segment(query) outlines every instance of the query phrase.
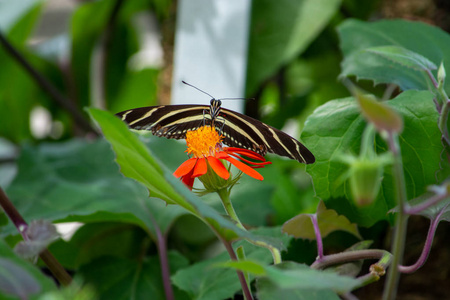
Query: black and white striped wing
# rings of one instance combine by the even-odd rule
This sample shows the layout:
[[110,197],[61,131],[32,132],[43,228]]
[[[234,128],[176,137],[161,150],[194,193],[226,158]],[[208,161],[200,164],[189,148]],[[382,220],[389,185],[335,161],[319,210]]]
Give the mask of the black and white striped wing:
[[167,106],[160,106],[142,107],[120,112],[116,114],[133,129],[138,130],[146,130],[151,131],[153,135],[161,137],[177,139],[185,139],[187,131],[195,130],[204,125],[211,125],[211,119],[209,113],[210,107],[202,105],[169,105]]
[[216,129],[219,130],[224,137],[224,143],[230,146],[244,148],[254,151],[264,156],[268,152],[294,159],[302,163],[310,164],[315,162],[315,157],[302,143],[285,133],[275,128],[250,117],[227,109],[221,108],[220,114],[216,121]]
[[[217,131],[224,136],[223,143],[229,146],[243,148],[254,151],[264,156],[268,152],[294,159],[302,163],[314,163],[315,159],[312,153],[301,143],[287,134],[277,129],[252,118],[227,109],[221,108],[219,114],[214,123]],[[169,105],[167,106],[161,106],[143,107],[120,112],[116,114],[133,129],[140,130],[148,130],[157,136],[176,139],[185,139],[187,131],[195,130],[204,125],[211,125],[210,106],[198,105]]]

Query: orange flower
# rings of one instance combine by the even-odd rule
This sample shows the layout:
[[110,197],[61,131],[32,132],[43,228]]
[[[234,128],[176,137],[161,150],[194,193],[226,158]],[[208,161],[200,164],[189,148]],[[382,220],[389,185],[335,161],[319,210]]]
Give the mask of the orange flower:
[[[188,149],[185,151],[194,156],[183,163],[182,163],[174,173],[175,177],[181,177],[181,180],[188,186],[192,188],[195,178],[206,174],[209,166],[217,175],[225,180],[229,179],[230,175],[227,169],[223,164],[221,160],[225,160],[232,164],[244,173],[258,180],[263,180],[263,176],[253,169],[265,166],[264,165],[272,163],[265,161],[264,157],[250,150],[231,147],[222,148],[222,138],[214,128],[205,126],[193,131],[186,132],[186,140]],[[244,156],[248,158],[261,161],[262,162],[254,162],[240,156]],[[239,158],[241,161],[234,158]]]

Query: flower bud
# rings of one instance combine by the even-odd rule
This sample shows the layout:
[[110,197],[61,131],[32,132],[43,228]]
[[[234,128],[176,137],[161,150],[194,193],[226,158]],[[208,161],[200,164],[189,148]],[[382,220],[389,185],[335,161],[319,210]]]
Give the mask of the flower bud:
[[380,189],[384,166],[382,162],[376,159],[375,160],[357,159],[351,163],[350,168],[350,183],[352,195],[356,205],[361,206],[365,206],[371,204],[376,198]]

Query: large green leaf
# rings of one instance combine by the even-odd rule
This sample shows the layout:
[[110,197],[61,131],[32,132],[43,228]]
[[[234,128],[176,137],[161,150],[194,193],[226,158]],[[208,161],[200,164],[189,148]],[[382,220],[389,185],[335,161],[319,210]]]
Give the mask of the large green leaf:
[[[231,298],[237,292],[241,289],[235,269],[225,269],[218,267],[222,264],[229,261],[230,259],[227,253],[223,253],[211,259],[204,260],[189,267],[181,270],[172,276],[172,280],[175,285],[181,289],[187,292],[192,299],[201,300],[219,300]],[[272,257],[270,253],[267,249],[255,246],[245,242],[238,242],[235,248],[242,245],[244,246],[246,258],[266,265],[272,262]],[[254,233],[260,235],[272,237],[280,237],[281,232],[279,227],[271,228],[258,228]],[[282,238],[283,242],[287,244],[291,238],[284,235]]]
[[[96,289],[100,299],[133,299],[140,300],[149,299],[162,300],[166,299],[164,292],[159,261],[157,257],[146,258],[145,260],[139,259],[132,260],[123,258],[109,257],[102,257],[82,267],[78,275]],[[187,260],[176,253],[171,252],[169,256],[170,268],[173,272],[187,264]],[[175,295],[176,299],[189,299],[183,292],[175,290]]]
[[[348,184],[338,184],[347,170],[347,166],[339,160],[342,153],[359,153],[362,133],[366,124],[359,112],[355,99],[350,98],[331,101],[320,107],[308,118],[301,138],[316,157],[316,164],[306,166],[307,170],[312,176],[317,196],[325,201],[327,207],[347,216],[352,221],[364,226],[370,226],[379,220],[387,218],[386,212],[395,206],[395,193],[390,168],[386,168],[381,190],[374,204],[364,208],[356,208],[352,202],[350,190]],[[432,100],[432,95],[428,92],[409,91],[403,93],[396,98],[388,102],[404,119],[404,130],[400,137],[400,143],[405,174],[408,198],[411,199],[424,193],[428,184],[436,184],[436,173],[440,168],[440,156],[443,149],[440,140],[440,132],[437,127],[438,115]],[[378,137],[377,142],[377,148],[379,152],[384,152],[387,148],[383,140]]]
[[350,291],[358,285],[359,281],[351,277],[339,275],[333,272],[325,271],[321,271],[309,268],[308,266],[291,262],[288,262],[283,264],[266,267],[267,274],[271,281],[281,288],[286,289],[294,289],[298,288],[302,289],[323,290],[328,290],[330,289],[340,293],[344,293]]
[[[51,144],[44,144],[38,147],[25,146],[18,161],[18,174],[7,190],[7,194],[27,221],[39,219],[47,219],[51,221],[108,222],[114,221],[130,223],[138,225],[148,232],[153,232],[154,225],[151,221],[151,216],[155,219],[163,232],[167,230],[174,219],[185,211],[177,207],[167,208],[162,200],[149,198],[147,189],[135,181],[123,177],[114,161],[114,155],[110,147],[106,142],[101,140],[89,143],[79,140],[73,140],[65,143]],[[5,233],[15,232],[11,225]]]
[[324,290],[304,289],[300,288],[284,289],[279,287],[268,279],[266,278],[260,278],[257,283],[257,293],[258,299],[263,300],[281,299],[286,300],[337,300],[341,299],[336,293],[331,290]]
[[86,224],[80,227],[74,234],[69,241],[60,240],[52,244],[49,249],[66,269],[77,270],[80,266],[85,265],[103,256],[111,256],[129,259],[134,259],[141,256],[144,249],[154,246],[149,240],[148,234],[140,228],[134,225],[123,222],[97,222]]
[[[21,259],[16,256],[11,248],[0,238],[0,299],[17,299],[22,295],[22,299],[28,299],[31,295],[31,299],[34,299],[33,294],[56,290],[56,287],[52,279],[46,276],[36,267],[27,261]],[[16,297],[8,297],[10,296],[14,296]]]
[[279,68],[300,54],[314,39],[323,29],[340,6],[340,0],[307,0],[295,1],[285,0],[279,1],[261,0],[253,1],[252,10],[252,18],[250,32],[247,77],[247,94],[253,94],[262,81],[275,74]]
[[[438,66],[442,61],[447,68],[450,63],[450,36],[440,29],[424,23],[401,20],[385,20],[371,23],[355,20],[346,20],[338,28],[341,40],[341,47],[344,57],[341,76],[348,76],[353,75],[360,79],[366,79],[373,80],[375,84],[384,83],[393,83],[399,85],[401,89],[427,89],[427,79],[424,73],[413,69],[403,63],[393,62],[385,56],[365,50],[373,47],[384,46],[397,46],[416,53],[422,56]],[[450,83],[448,80],[445,85],[445,90],[450,91]],[[410,52],[407,58],[411,58]]]
[[268,266],[258,262],[248,261],[240,261],[238,262],[226,263],[222,266],[234,268],[252,273],[259,277],[257,286],[258,292],[258,297],[262,299],[271,299],[268,295],[275,296],[274,291],[279,292],[278,297],[283,294],[283,299],[287,298],[290,299],[337,299],[336,294],[331,291],[342,293],[349,292],[359,284],[359,281],[353,278],[328,271],[320,271],[312,269],[305,265],[289,262],[273,266]]

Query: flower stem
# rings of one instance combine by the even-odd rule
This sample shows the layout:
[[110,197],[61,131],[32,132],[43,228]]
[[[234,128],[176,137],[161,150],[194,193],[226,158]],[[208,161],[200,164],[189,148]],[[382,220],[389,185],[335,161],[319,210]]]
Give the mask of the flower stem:
[[[242,261],[242,260],[246,260],[246,256],[245,254],[244,247],[243,246],[239,246],[236,250],[237,255],[238,259]],[[250,290],[250,281],[248,273],[249,272],[243,271],[243,274],[247,284],[248,289]]]
[[391,252],[393,256],[392,261],[392,266],[389,270],[383,293],[383,300],[392,300],[396,298],[398,282],[400,277],[399,270],[399,266],[402,260],[405,245],[408,216],[405,212],[405,207],[407,200],[405,181],[403,170],[402,159],[397,135],[393,133],[388,133],[388,144],[394,158],[393,167],[394,186],[397,193],[396,196],[399,209],[396,217],[392,250]]
[[[238,217],[231,202],[229,195],[229,190],[225,189],[221,189],[217,191],[222,201],[225,210],[230,218],[235,222],[238,227],[244,230],[246,230],[246,229],[241,222]],[[276,248],[268,244],[261,241],[257,241],[247,240],[251,243],[255,245],[267,248],[271,253],[273,258],[274,264],[277,264],[282,262],[281,255],[280,251]]]
[[239,219],[235,211],[230,199],[229,195],[229,191],[226,189],[221,189],[217,191],[217,192],[222,201],[222,203],[226,212],[231,219],[236,222],[236,225],[240,228],[244,230],[246,230],[245,228]]
[[[246,300],[253,300],[253,298],[249,288],[249,284],[248,284],[244,274],[241,270],[237,270],[237,274],[243,291],[244,296]],[[219,236],[226,249],[232,261],[237,261],[238,259],[230,242],[227,241]]]

